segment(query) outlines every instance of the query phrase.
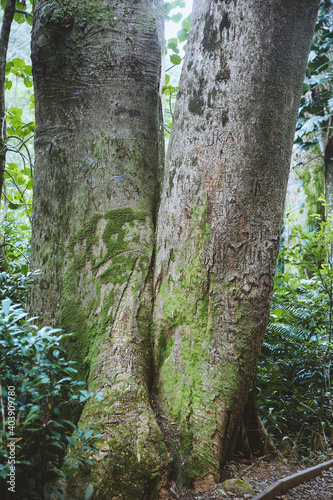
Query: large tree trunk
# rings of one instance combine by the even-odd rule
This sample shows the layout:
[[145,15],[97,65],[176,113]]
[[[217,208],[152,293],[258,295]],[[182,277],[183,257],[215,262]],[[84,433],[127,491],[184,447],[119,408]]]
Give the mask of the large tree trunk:
[[[182,482],[194,482],[197,487],[206,487],[218,481],[221,464],[247,436],[244,427],[244,413],[255,374],[258,357],[268,319],[295,125],[308,52],[320,0],[269,0],[225,1],[201,0],[194,3],[190,33],[177,101],[158,218],[157,251],[155,276],[154,335],[157,398],[165,424],[163,430],[175,463],[175,473]],[[249,435],[248,445],[254,441]]]
[[[269,310],[296,115],[308,51],[319,0],[246,0],[199,0],[195,5],[173,129],[159,215],[155,279],[153,283],[155,215],[161,162],[161,119],[159,93],[162,38],[162,4],[160,0],[133,0],[93,2],[86,0],[72,1],[66,4],[37,0],[33,38],[33,60],[36,94],[36,164],[32,266],[44,271],[39,287],[31,295],[31,312],[44,316],[44,323],[59,325],[76,334],[67,344],[69,356],[78,360],[81,374],[88,377],[89,389],[104,392],[103,402],[89,401],[78,424],[106,434],[98,443],[99,456],[87,476],[74,475],[68,487],[75,499],[81,497],[87,483],[93,484],[95,499],[125,499],[156,498],[165,480],[169,453],[173,454],[173,472],[180,484],[193,482],[200,488],[219,480],[220,465],[240,444],[247,449],[259,442],[245,427],[257,419],[250,393]],[[150,402],[152,355],[155,359],[154,412]],[[154,351],[150,339],[151,327],[154,332]]]
[[150,334],[152,306],[152,270],[154,235],[159,178],[163,164],[163,133],[160,100],[161,61],[164,48],[162,0],[111,1],[95,2],[78,0],[62,3],[36,0],[32,52],[36,99],[36,162],[34,188],[32,253],[32,269],[41,268],[43,272],[39,287],[31,291],[30,312],[42,316],[44,324],[53,324],[75,334],[67,343],[68,356],[78,361],[79,374],[88,378],[90,390],[104,392],[103,402],[92,400],[85,407],[78,426],[105,433],[97,445],[101,452],[87,476],[73,476],[69,489],[75,498],[81,498],[88,482],[93,485],[96,498],[109,500],[119,494],[126,494],[126,498],[140,499],[148,490],[152,495],[163,477],[168,455],[149,400],[152,358]]

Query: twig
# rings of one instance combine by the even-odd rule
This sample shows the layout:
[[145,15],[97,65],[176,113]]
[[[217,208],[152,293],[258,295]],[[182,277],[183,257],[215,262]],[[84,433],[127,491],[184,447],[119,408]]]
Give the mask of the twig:
[[244,476],[244,474],[254,466],[256,465],[258,461],[265,459],[265,458],[269,456],[268,455],[264,455],[264,456],[257,458],[257,460],[242,472],[242,476]]
[[[167,72],[169,71],[174,67],[179,65],[175,64],[173,65],[164,71]],[[181,58],[181,61],[183,61],[183,60],[185,56]]]
[[32,166],[33,168],[33,163],[31,157],[30,152],[26,144],[26,143],[32,139],[33,139],[34,135],[29,136],[25,141],[21,138],[19,136],[13,135],[8,136],[8,139],[13,138],[14,138],[20,141],[21,143],[21,145],[16,152],[20,154],[22,154],[20,151],[21,148],[24,147],[27,153],[28,158],[27,161],[29,162],[30,166],[31,178],[33,177]]
[[0,247],[10,246],[14,248],[25,258],[28,263],[29,261],[29,260],[20,249],[13,244],[11,243],[2,243],[1,245],[0,243]]
[[30,17],[32,17],[34,16],[30,13],[24,10],[19,9],[15,9],[15,13],[20,13]]
[[16,188],[19,192],[21,196],[23,201],[21,204],[22,205],[24,205],[26,210],[26,213],[30,221],[31,224],[31,221],[32,223],[31,218],[28,208],[27,203],[24,197],[24,192],[23,194],[21,190],[16,183],[15,179],[14,178],[11,174],[11,173],[6,170],[6,172],[11,178]]
[[[18,149],[7,148],[7,151],[15,153],[20,155],[24,165],[23,164],[23,169],[28,177],[32,179],[33,179],[32,168],[32,164],[28,158],[26,158],[24,154]],[[25,162],[27,161],[29,163],[30,167],[30,174],[26,169]]]
[[318,155],[305,162],[302,161],[295,164],[291,166],[291,169],[293,169],[300,165],[304,166],[305,165],[309,163],[318,158],[323,158],[323,156],[322,155]]

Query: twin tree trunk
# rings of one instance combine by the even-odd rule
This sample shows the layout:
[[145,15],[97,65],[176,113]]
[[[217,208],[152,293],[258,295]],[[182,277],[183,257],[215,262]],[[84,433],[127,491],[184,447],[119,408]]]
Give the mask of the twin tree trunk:
[[269,311],[294,131],[305,65],[320,0],[253,0],[195,1],[165,172],[163,177],[163,132],[160,99],[161,66],[163,43],[163,0],[139,0],[92,2],[84,0],[61,3],[38,0],[36,4],[32,49],[36,97],[36,169],[33,216],[32,267],[44,270],[39,287],[31,292],[30,309],[47,323],[76,334],[67,341],[68,357],[77,360],[80,374],[88,378],[89,390],[103,391],[104,401],[91,400],[84,409],[78,426],[105,433],[98,443],[99,454],[87,476],[80,472],[69,478],[68,493],[80,499],[88,483],[94,485],[94,499],[123,499],[155,498],[165,494],[168,479],[202,488],[218,482],[220,466],[236,449],[248,449],[259,443],[248,430],[251,390]]

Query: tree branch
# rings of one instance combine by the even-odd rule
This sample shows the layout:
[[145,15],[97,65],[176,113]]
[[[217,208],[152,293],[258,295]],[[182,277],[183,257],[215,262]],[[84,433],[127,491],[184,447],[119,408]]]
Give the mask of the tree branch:
[[[169,68],[165,70],[165,73],[169,71],[176,66],[177,66],[177,64],[173,64],[173,65],[169,67]],[[183,60],[185,56],[181,58],[181,61],[183,61]]]
[[15,13],[20,13],[30,17],[32,17],[34,16],[30,13],[24,10],[16,9],[15,8]]
[[23,201],[23,203],[16,204],[15,202],[10,202],[17,205],[21,205],[25,207],[26,212],[31,224],[31,217],[28,209],[28,205],[24,197],[24,192],[21,191],[15,180],[15,179],[10,172],[6,171],[6,172],[11,178],[16,188],[20,194]]
[[28,263],[29,261],[29,260],[24,254],[18,247],[11,243],[3,243],[0,245],[1,247],[10,246],[16,249],[24,258],[25,258]]

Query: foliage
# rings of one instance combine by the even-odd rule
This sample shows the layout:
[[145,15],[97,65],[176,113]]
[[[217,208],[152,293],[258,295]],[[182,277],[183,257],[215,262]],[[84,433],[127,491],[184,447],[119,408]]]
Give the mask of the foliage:
[[[4,209],[7,212],[7,208],[17,211],[19,216],[23,217],[23,225],[25,225],[24,215],[31,223],[31,204],[33,180],[33,161],[31,149],[34,130],[34,122],[30,119],[26,120],[23,116],[23,111],[20,107],[11,106],[7,111],[6,117],[7,131],[7,158],[5,174]],[[31,65],[27,65],[22,59],[16,58],[6,63],[6,74],[15,77],[6,81],[6,88],[10,89],[14,80],[22,80],[25,86],[30,89],[32,86],[32,78]],[[29,92],[31,108],[33,109],[34,105],[33,94]]]
[[[1,195],[1,202],[0,225],[3,229],[0,243],[5,252],[8,270],[10,272],[11,262],[18,266],[22,265],[22,256],[26,263],[29,252],[30,226],[32,214],[31,207],[33,176],[33,161],[32,142],[34,130],[33,111],[34,107],[32,73],[30,61],[26,62],[20,57],[15,57],[15,49],[9,44],[5,75],[5,88],[0,90],[6,92],[6,108],[6,133],[4,137],[6,141],[6,166],[4,176],[4,186]],[[16,12],[11,32],[11,40],[19,41],[22,34],[22,27],[17,26],[24,23],[32,26],[32,16],[33,1],[16,1]],[[1,0],[1,8],[5,7],[6,2]],[[26,57],[29,58],[29,52],[24,50]],[[19,31],[15,33],[14,25],[18,27]],[[25,101],[30,102],[30,107],[25,105]],[[28,39],[25,46],[29,46]]]
[[36,283],[35,277],[39,272],[31,273],[28,270],[28,266],[24,264],[21,267],[17,266],[12,268],[10,273],[4,271],[0,273],[0,301],[1,301],[7,298],[11,299],[13,303],[19,303],[22,307],[26,307],[28,290],[30,285]]
[[298,275],[287,272],[278,274],[276,278],[270,320],[259,365],[257,384],[259,391],[259,402],[264,424],[268,431],[284,449],[288,449],[297,455],[307,454],[310,449],[325,450],[330,446],[333,434],[332,422],[333,410],[333,387],[330,372],[332,357],[333,272],[333,234],[332,230],[333,218],[329,217],[326,221],[318,220],[318,230],[306,231],[299,226],[294,227],[296,243],[293,247],[282,250],[282,258],[286,264],[303,267],[308,278],[302,280]]
[[[11,460],[15,459],[15,498],[22,500],[26,498],[31,499],[49,498],[53,490],[59,499],[62,495],[52,483],[57,478],[64,475],[60,468],[68,443],[72,449],[65,460],[74,467],[83,467],[92,463],[88,455],[97,451],[91,442],[102,435],[93,435],[91,430],[80,431],[69,418],[74,406],[80,406],[90,397],[101,398],[101,394],[89,394],[84,388],[84,382],[78,382],[72,378],[77,372],[73,366],[74,362],[65,360],[61,340],[69,335],[61,334],[61,330],[48,327],[39,329],[31,323],[33,319],[26,320],[26,313],[20,305],[16,305],[8,298],[3,300],[0,312],[0,346],[1,356],[0,366],[2,421],[0,448],[0,484],[3,490],[7,489],[6,476],[10,472]],[[15,453],[10,454],[11,449],[9,445],[15,444]]]
[[186,42],[188,38],[190,22],[190,15],[189,15],[183,19],[183,15],[179,12],[172,14],[172,10],[185,7],[185,0],[176,0],[172,2],[165,2],[164,4],[165,22],[173,21],[175,23],[181,23],[181,28],[177,33],[176,37],[172,37],[166,40],[165,53],[170,63],[166,69],[165,78],[165,84],[162,89],[162,92],[165,96],[165,114],[166,118],[165,123],[165,136],[170,134],[173,117],[173,112],[178,90],[179,73],[178,71],[174,74],[170,73],[176,66],[176,68],[181,65],[183,59],[182,54],[186,49]]
[[332,56],[333,26],[331,20],[331,0],[321,0],[320,8],[316,25],[307,67],[303,88],[303,95],[301,101],[295,137],[295,142],[299,147],[299,152],[306,151],[316,145],[321,134],[327,139],[331,136],[333,100],[333,74],[332,65],[333,61]]
[[[30,234],[31,228],[30,223],[25,214],[20,210],[8,212],[2,226],[2,232],[1,236],[2,240],[2,246],[5,252],[7,262],[4,266],[11,272],[12,269],[28,264],[30,253]],[[25,274],[24,270],[21,271]]]

